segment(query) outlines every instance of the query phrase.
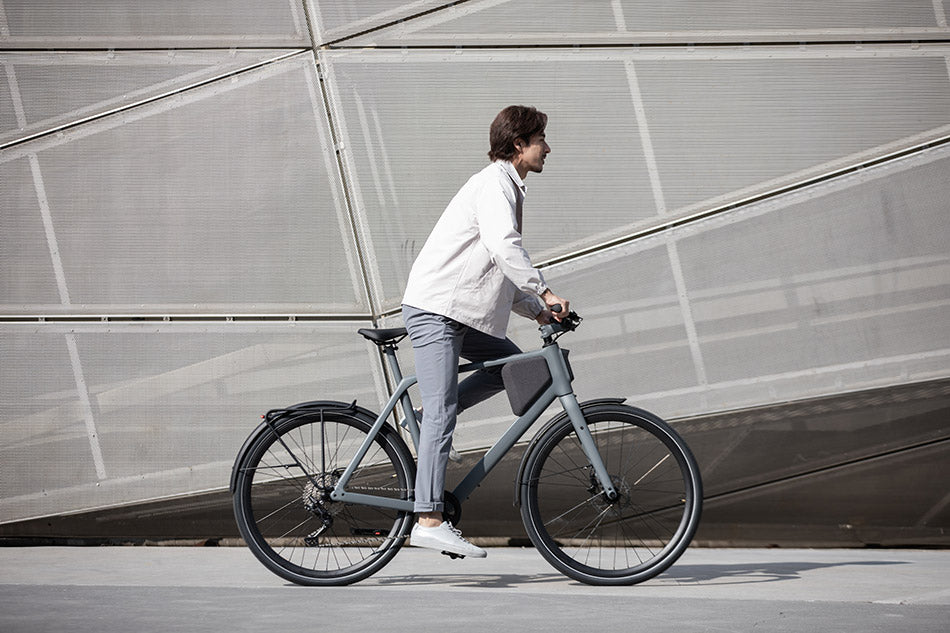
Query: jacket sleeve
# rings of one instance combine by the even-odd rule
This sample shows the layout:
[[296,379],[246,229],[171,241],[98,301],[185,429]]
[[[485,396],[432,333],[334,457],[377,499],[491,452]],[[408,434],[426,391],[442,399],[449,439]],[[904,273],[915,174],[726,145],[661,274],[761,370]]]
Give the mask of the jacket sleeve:
[[516,207],[515,192],[498,181],[486,182],[475,201],[475,217],[479,232],[479,238],[491,256],[492,261],[511,282],[523,293],[540,295],[546,287],[542,274],[538,269],[533,266],[527,253],[522,245],[522,237],[516,227]]
[[536,294],[527,293],[517,290],[514,297],[512,305],[512,311],[526,318],[532,319],[536,319],[538,315],[542,312],[543,307]]

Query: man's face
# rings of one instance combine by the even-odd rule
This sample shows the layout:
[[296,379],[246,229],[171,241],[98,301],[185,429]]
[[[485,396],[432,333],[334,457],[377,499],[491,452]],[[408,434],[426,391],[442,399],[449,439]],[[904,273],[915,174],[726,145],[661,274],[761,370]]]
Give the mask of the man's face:
[[526,145],[520,139],[516,142],[515,146],[518,153],[512,162],[517,166],[520,165],[527,172],[532,172],[541,173],[542,171],[546,155],[551,152],[551,147],[546,143],[545,134],[543,131],[532,136]]

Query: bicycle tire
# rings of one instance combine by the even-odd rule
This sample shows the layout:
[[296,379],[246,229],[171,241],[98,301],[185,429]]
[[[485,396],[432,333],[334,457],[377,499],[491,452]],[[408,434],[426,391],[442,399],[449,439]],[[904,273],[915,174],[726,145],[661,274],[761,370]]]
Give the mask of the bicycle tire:
[[[238,528],[250,550],[267,568],[284,579],[303,585],[347,585],[367,578],[388,563],[403,544],[411,527],[413,513],[329,500],[329,493],[370,431],[373,421],[359,411],[311,410],[292,413],[274,422],[274,429],[262,425],[238,466],[233,502]],[[392,427],[384,424],[346,489],[406,500],[411,499],[415,468],[410,451]],[[329,526],[325,526],[324,517],[329,517]]]
[[550,564],[570,578],[592,585],[631,585],[656,577],[676,561],[687,548],[699,524],[702,502],[702,483],[698,467],[687,445],[664,420],[646,411],[617,403],[584,408],[584,416],[619,497],[612,503],[606,497],[566,415],[557,418],[539,433],[528,454],[523,476],[521,514],[527,532],[533,544]]

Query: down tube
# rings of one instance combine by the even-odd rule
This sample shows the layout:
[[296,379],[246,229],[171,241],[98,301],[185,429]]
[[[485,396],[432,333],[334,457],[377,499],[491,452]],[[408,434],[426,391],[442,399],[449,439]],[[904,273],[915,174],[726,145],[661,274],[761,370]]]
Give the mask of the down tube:
[[452,494],[461,502],[465,501],[487,475],[500,461],[514,445],[526,432],[534,422],[538,420],[545,409],[553,403],[556,398],[555,390],[552,385],[543,393],[527,412],[517,419],[455,488]]

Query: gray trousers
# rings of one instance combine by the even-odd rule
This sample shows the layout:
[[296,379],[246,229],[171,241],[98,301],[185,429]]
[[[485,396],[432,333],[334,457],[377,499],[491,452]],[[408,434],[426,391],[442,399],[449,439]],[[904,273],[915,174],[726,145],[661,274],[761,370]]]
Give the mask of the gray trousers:
[[503,390],[500,366],[471,373],[459,384],[458,369],[460,357],[472,362],[491,360],[519,353],[520,349],[510,340],[493,337],[446,317],[403,305],[403,316],[414,350],[416,372],[423,405],[423,420],[421,426],[418,453],[414,508],[416,512],[442,511],[445,472],[458,413]]

